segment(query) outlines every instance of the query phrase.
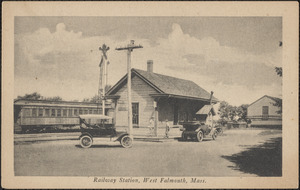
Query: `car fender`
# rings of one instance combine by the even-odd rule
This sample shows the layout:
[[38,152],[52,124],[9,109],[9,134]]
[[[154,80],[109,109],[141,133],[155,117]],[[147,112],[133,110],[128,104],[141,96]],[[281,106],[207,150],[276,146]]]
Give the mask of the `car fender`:
[[123,137],[130,134],[127,133],[124,133],[120,135],[119,136],[115,141],[120,141],[122,138]]
[[94,137],[89,133],[85,132],[83,133],[79,136],[79,140],[82,136],[88,135],[86,136],[90,136],[92,138]]

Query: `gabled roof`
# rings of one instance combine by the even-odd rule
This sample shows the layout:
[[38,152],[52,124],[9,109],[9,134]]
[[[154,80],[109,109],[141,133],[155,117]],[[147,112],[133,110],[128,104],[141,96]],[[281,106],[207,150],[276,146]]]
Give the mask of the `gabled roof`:
[[212,112],[213,115],[216,115],[216,113],[212,105],[205,105],[195,114],[198,115],[208,115],[209,112]]
[[[209,93],[195,83],[191,81],[177,78],[160,74],[154,73],[152,73],[145,71],[137,69],[132,69],[132,76],[136,75],[148,84],[158,92],[158,94],[165,94],[197,98],[207,100],[211,99],[210,98],[210,93]],[[120,87],[123,83],[124,85],[128,76],[126,74],[122,79],[113,86],[107,93],[107,95],[111,95],[115,93]],[[213,102],[214,102],[218,101],[214,96],[213,98]]]
[[266,95],[265,95],[263,96],[249,105],[248,107],[252,105],[262,99],[266,97],[276,102],[280,102],[283,100],[279,98]]

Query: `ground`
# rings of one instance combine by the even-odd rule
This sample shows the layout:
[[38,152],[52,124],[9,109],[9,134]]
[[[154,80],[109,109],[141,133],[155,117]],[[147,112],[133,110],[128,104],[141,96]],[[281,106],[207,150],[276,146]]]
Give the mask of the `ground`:
[[20,176],[133,176],[196,176],[234,176],[238,177],[243,176],[281,176],[282,168],[281,130],[261,129],[232,129],[224,132],[223,136],[220,136],[215,140],[208,138],[201,142],[190,141],[185,142],[175,139],[164,140],[161,142],[147,142],[139,140],[135,140],[132,148],[127,149],[120,146],[118,142],[110,142],[109,139],[99,139],[90,149],[84,149],[79,146],[79,142],[75,140],[43,141],[27,141],[21,140],[15,141],[14,149],[15,155],[15,175]]

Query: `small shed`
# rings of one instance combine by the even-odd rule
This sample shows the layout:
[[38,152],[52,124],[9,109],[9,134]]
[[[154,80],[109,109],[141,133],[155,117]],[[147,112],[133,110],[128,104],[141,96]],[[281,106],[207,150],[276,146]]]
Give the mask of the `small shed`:
[[216,114],[215,109],[214,111],[213,105],[204,105],[201,109],[196,112],[196,116],[197,120],[199,120],[200,122],[204,122],[208,119],[206,118],[210,116],[215,116]]

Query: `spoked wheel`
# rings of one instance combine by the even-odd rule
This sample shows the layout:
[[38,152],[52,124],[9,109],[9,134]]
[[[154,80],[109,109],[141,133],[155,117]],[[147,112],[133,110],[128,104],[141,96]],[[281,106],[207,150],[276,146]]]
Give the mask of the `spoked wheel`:
[[223,134],[223,130],[224,129],[220,128],[218,130],[218,135],[222,136]]
[[82,148],[88,148],[92,146],[93,142],[92,138],[90,136],[86,135],[85,135],[81,137],[80,140],[80,144]]
[[215,131],[212,135],[212,139],[215,140],[217,137],[217,131]]
[[132,138],[128,135],[126,135],[121,138],[120,143],[122,146],[122,147],[127,148],[133,147],[132,146],[133,141]]
[[198,142],[201,142],[203,140],[204,136],[202,131],[199,131],[197,134],[197,138]]

